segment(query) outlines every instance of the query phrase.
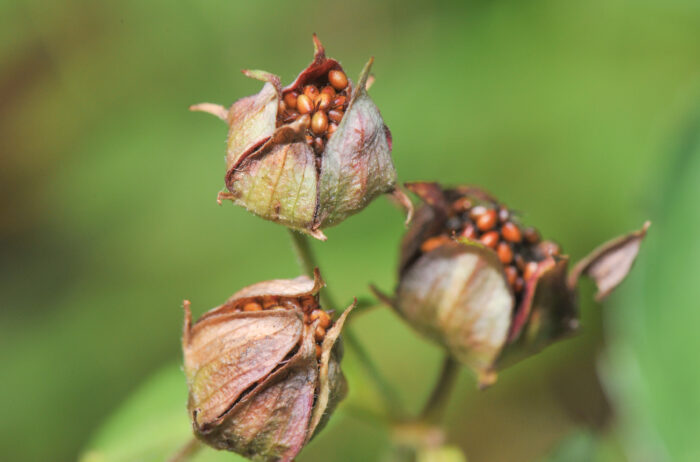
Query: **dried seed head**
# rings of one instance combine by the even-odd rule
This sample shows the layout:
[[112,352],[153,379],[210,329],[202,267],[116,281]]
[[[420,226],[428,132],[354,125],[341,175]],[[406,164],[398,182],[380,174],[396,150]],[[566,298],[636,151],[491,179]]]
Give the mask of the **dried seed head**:
[[[265,461],[292,461],[305,444],[322,428],[337,404],[346,395],[346,383],[340,368],[342,353],[339,336],[349,308],[334,324],[318,306],[317,294],[323,284],[317,272],[315,282],[306,277],[289,280],[266,281],[243,289],[234,295],[224,304],[206,313],[193,326],[187,302],[183,340],[185,370],[189,391],[188,408],[196,435],[214,448],[231,450],[251,459]],[[319,312],[315,321],[310,322],[310,312]],[[327,318],[327,328],[316,325]],[[255,311],[247,308],[256,305]]]
[[598,285],[600,297],[607,295],[625,276],[635,258],[646,228],[604,245],[574,267],[568,276],[568,257],[561,255],[558,246],[550,241],[541,241],[536,228],[521,228],[519,217],[489,194],[477,188],[465,186],[452,189],[442,189],[437,183],[413,183],[406,186],[424,201],[402,242],[396,298],[389,302],[414,327],[447,348],[456,358],[476,371],[483,386],[492,383],[497,369],[539,350],[550,343],[575,331],[578,324],[578,311],[576,301],[576,285],[580,274],[591,275]]

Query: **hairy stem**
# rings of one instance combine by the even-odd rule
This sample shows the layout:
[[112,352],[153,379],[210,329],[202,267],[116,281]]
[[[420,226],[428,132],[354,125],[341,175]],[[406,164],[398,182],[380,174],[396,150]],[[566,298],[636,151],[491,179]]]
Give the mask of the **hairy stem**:
[[419,419],[426,423],[435,424],[441,421],[443,417],[459,372],[459,365],[450,355],[446,353],[443,363],[441,372],[439,377],[428,400],[425,405]]
[[[351,327],[346,325],[343,331],[343,337],[345,341],[358,357],[360,363],[364,369],[367,376],[371,381],[384,402],[389,417],[393,420],[400,419],[403,415],[402,406],[395,390],[383,375],[355,334]],[[295,252],[301,267],[306,274],[313,275],[314,268],[318,267],[318,262],[309,244],[308,236],[289,230]],[[327,287],[320,291],[321,302],[327,310],[334,310],[338,312],[338,307]]]
[[167,460],[170,462],[184,462],[188,460],[196,454],[204,445],[196,438],[192,437],[174,456]]

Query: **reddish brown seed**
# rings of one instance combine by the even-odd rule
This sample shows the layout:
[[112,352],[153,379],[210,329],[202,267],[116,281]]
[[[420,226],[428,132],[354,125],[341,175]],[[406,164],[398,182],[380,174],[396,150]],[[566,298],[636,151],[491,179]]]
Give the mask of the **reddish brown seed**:
[[524,271],[525,267],[526,264],[524,259],[521,255],[517,254],[516,254],[514,259],[517,267],[520,271]]
[[338,70],[331,70],[328,75],[329,83],[337,90],[342,90],[347,86],[348,82],[346,75],[342,71]]
[[513,288],[516,293],[518,293],[522,291],[524,287],[524,282],[523,278],[518,277],[513,285]]
[[344,106],[346,102],[346,97],[342,95],[338,95],[340,96],[337,96],[332,100],[331,105],[334,108],[338,108],[342,109],[342,106]]
[[247,302],[243,307],[243,311],[249,312],[256,311],[261,311],[263,308],[259,303],[255,302]]
[[511,247],[507,243],[502,241],[498,244],[497,251],[498,256],[502,263],[508,264],[512,261],[513,257],[513,253]]
[[538,263],[533,261],[527,263],[523,272],[523,277],[525,281],[527,281],[534,275],[538,268]]
[[308,135],[305,135],[305,139],[307,144],[312,145],[314,141],[314,138],[310,135],[306,134]]
[[526,241],[531,244],[536,244],[540,241],[540,237],[539,232],[535,229],[531,227],[527,227],[523,232],[523,235]]
[[509,266],[505,267],[505,272],[508,284],[512,287],[514,285],[518,276],[518,272],[516,268],[513,266]]
[[318,88],[316,86],[312,85],[306,85],[303,90],[303,93],[312,100],[313,100],[318,96],[320,92]]
[[330,108],[331,98],[327,93],[321,93],[321,94],[317,96],[314,102],[314,103],[316,110],[325,111],[326,111]]
[[499,220],[502,223],[506,222],[509,218],[510,217],[510,213],[508,209],[504,207],[500,207],[498,214]]
[[540,252],[541,252],[543,256],[547,256],[558,255],[560,251],[559,245],[554,242],[550,241],[543,241],[538,244],[538,248]]
[[328,118],[325,112],[319,111],[314,113],[311,122],[311,129],[315,134],[319,135],[325,133],[328,127]]
[[304,94],[301,94],[297,99],[297,103],[296,108],[300,114],[306,114],[312,111],[314,106],[311,98]]
[[437,248],[446,243],[452,241],[449,237],[445,235],[438,236],[432,237],[423,242],[421,246],[421,251],[425,253],[429,252]]
[[483,214],[478,217],[476,221],[477,227],[482,231],[486,231],[492,229],[496,224],[498,219],[496,210],[491,209],[487,211]]
[[499,241],[499,235],[497,231],[489,231],[481,236],[480,240],[482,244],[493,249],[495,249]]
[[326,85],[321,91],[322,94],[328,94],[332,99],[336,94],[336,93],[335,89],[331,86]]
[[340,123],[340,120],[341,122],[343,116],[343,112],[335,109],[333,109],[328,112],[328,116],[330,120],[336,123]]
[[283,116],[283,122],[285,123],[289,123],[295,120],[299,117],[299,113],[297,111],[293,110],[287,110]]
[[460,234],[460,237],[464,237],[465,238],[474,240],[477,236],[477,232],[475,226],[470,223],[468,223],[464,228]]
[[286,93],[283,98],[284,102],[288,108],[293,109],[295,109],[297,104],[297,99],[299,95],[296,91],[291,91],[287,93]]
[[317,326],[314,332],[314,336],[316,340],[318,342],[322,341],[325,336],[326,332],[325,329],[320,326]]
[[480,216],[487,212],[487,208],[483,206],[479,205],[473,207],[470,211],[469,215],[471,219],[476,221]]
[[328,129],[328,135],[331,135],[337,130],[338,126],[336,123],[330,123]]
[[316,355],[317,359],[320,359],[322,354],[322,349],[320,345],[316,345],[315,347]]
[[456,212],[463,212],[471,208],[472,204],[470,200],[469,199],[465,197],[461,197],[452,203],[452,209]]
[[504,239],[511,242],[517,243],[522,240],[522,235],[518,226],[511,222],[506,222],[501,229],[501,233]]
[[327,329],[330,326],[331,322],[330,316],[326,312],[322,310],[313,310],[310,316],[311,323],[319,319],[319,324],[323,329]]
[[324,148],[324,142],[322,138],[318,137],[315,137],[313,141],[313,146],[315,151],[319,154],[323,152]]

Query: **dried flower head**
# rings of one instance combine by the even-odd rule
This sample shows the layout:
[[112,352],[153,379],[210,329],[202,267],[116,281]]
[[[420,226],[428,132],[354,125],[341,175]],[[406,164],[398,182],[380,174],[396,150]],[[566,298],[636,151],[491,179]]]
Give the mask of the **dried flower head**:
[[649,223],[640,230],[604,244],[568,271],[569,259],[553,241],[542,240],[538,231],[521,223],[519,217],[489,194],[477,188],[465,186],[443,190],[437,183],[413,183],[406,186],[424,201],[402,242],[398,285],[395,298],[389,301],[413,327],[445,346],[454,357],[477,372],[482,387],[496,380],[496,370],[537,351],[552,342],[573,333],[578,327],[577,283],[581,274],[593,278],[598,287],[597,300],[602,300],[624,279],[635,259]]
[[287,87],[282,88],[278,76],[262,71],[243,71],[246,76],[266,82],[260,93],[238,100],[229,109],[208,103],[191,106],[192,110],[213,113],[228,123],[226,191],[219,194],[219,200],[228,199],[261,217],[325,240],[321,229],[335,225],[362,209],[380,194],[393,193],[402,205],[410,208],[410,202],[396,186],[396,174],[391,157],[391,135],[377,108],[367,93],[372,59],[367,63],[360,76],[357,86],[353,86],[338,61],[326,57],[322,44],[314,34],[315,53],[313,62]]
[[183,339],[184,366],[189,392],[188,409],[196,436],[213,448],[230,450],[255,460],[266,461],[291,461],[308,441],[324,426],[337,404],[346,395],[347,385],[340,367],[342,348],[339,336],[350,307],[335,321],[319,306],[317,294],[323,283],[317,271],[313,281],[305,276],[290,280],[275,280],[263,282],[242,289],[223,304],[209,311],[192,326],[189,302],[185,302],[185,319]]

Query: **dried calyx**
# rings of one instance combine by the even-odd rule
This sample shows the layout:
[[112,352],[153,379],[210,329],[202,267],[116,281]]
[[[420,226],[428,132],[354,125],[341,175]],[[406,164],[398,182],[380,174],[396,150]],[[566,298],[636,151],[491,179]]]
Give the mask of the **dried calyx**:
[[250,299],[245,299],[231,305],[232,311],[239,312],[251,312],[275,310],[293,310],[303,313],[303,320],[307,328],[313,328],[313,334],[315,342],[316,356],[319,360],[322,352],[321,347],[326,336],[327,330],[331,328],[334,324],[330,314],[322,309],[319,303],[319,299],[318,294],[305,294],[295,298],[276,296],[255,297]]
[[449,241],[461,238],[480,242],[485,246],[494,250],[503,265],[507,281],[515,296],[516,306],[520,304],[524,295],[525,282],[536,273],[539,263],[550,257],[560,256],[560,248],[558,244],[549,240],[542,241],[539,232],[536,228],[523,225],[517,214],[495,199],[482,191],[463,186],[443,191],[448,206],[445,210],[447,215],[444,228],[436,230],[437,234],[424,236],[424,240],[420,246],[420,253],[426,253]]
[[300,120],[305,128],[305,142],[312,147],[317,157],[317,166],[320,170],[321,162],[321,155],[330,137],[337,129],[348,106],[352,90],[349,80],[343,71],[337,67],[318,76],[314,76],[303,84],[299,82],[291,87],[283,90],[277,117],[277,127]]

